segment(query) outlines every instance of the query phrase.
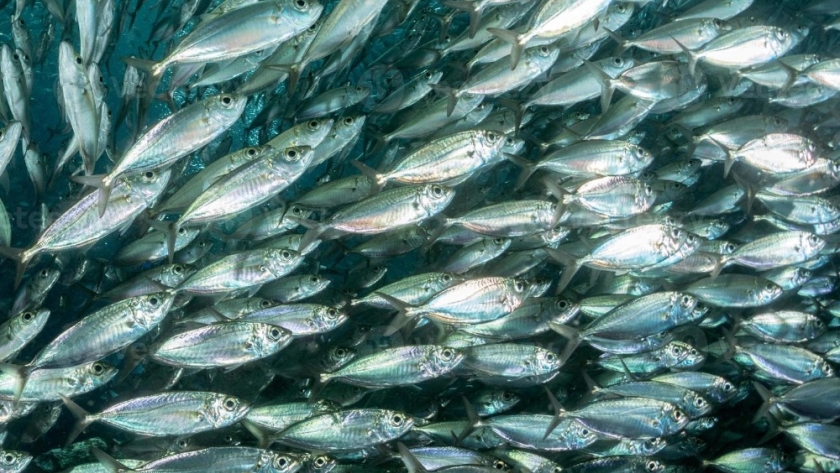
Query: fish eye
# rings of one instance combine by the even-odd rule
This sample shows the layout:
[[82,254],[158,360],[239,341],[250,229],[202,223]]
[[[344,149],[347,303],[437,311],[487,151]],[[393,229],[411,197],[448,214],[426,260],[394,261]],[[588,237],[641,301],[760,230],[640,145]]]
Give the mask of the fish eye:
[[563,472],[562,467],[557,466],[552,468],[551,473],[561,473]]
[[275,462],[274,462],[276,467],[282,469],[286,467],[289,463],[291,463],[290,459],[286,456],[279,456],[275,458]]
[[14,463],[16,458],[14,454],[9,453],[5,453],[3,457],[3,462],[6,464],[12,464]]
[[321,278],[318,276],[311,276],[310,278],[310,282],[312,283],[316,283],[320,282]]
[[568,308],[569,307],[569,303],[565,300],[561,300],[559,301],[558,302],[558,308],[562,310],[564,310]]
[[250,156],[254,156],[257,154],[257,150],[254,148],[249,148],[247,151],[247,155]]
[[263,300],[260,302],[260,306],[263,308],[267,308],[271,306],[271,301],[267,300]]
[[651,460],[649,461],[648,461],[646,465],[646,469],[649,471],[655,471],[657,470],[659,465],[657,461]]
[[100,363],[94,363],[91,367],[93,374],[98,375],[103,373],[105,369],[105,367]]
[[283,250],[281,253],[281,257],[285,259],[288,259],[292,257],[291,252],[290,252],[287,250]]
[[238,404],[236,400],[232,398],[226,398],[223,403],[223,407],[229,411],[235,409],[237,405]]
[[187,233],[187,229],[182,227],[178,229],[177,233],[180,235],[185,235]]
[[432,78],[433,74],[429,71],[427,71],[424,73],[424,77],[427,79],[428,79]]
[[736,246],[735,244],[730,242],[725,245],[725,250],[730,253],[735,251],[737,247]]
[[497,470],[503,470],[507,469],[507,464],[501,460],[497,460],[493,462],[493,468]]
[[540,49],[540,53],[545,54],[543,55],[548,54],[549,51],[547,47],[543,46]]
[[354,123],[354,119],[351,117],[346,117],[343,121],[343,123],[347,126],[349,126],[353,124]]
[[589,429],[583,428],[580,432],[583,437],[588,437],[591,433]]
[[279,340],[282,334],[282,333],[280,329],[276,327],[272,327],[269,332],[269,336],[274,340]]
[[679,356],[682,354],[683,350],[681,347],[677,346],[673,346],[672,351],[674,355]]
[[334,308],[330,307],[327,311],[327,314],[329,318],[334,318],[338,315],[338,311]]
[[547,361],[552,362],[556,361],[557,357],[554,353],[547,353],[545,357]]
[[318,23],[316,23],[312,25],[306,31],[313,32],[317,30],[319,26]]
[[320,122],[316,120],[313,120],[309,122],[309,125],[310,129],[315,130],[319,127]]
[[150,180],[151,180],[155,177],[155,173],[152,171],[147,171],[144,175],[145,179]]
[[453,351],[447,348],[441,351],[441,357],[444,361],[448,361],[452,359],[454,355]]
[[182,440],[178,440],[177,445],[180,448],[186,448],[188,445],[187,441],[184,439],[180,439]]
[[703,398],[699,398],[699,397],[695,399],[694,404],[696,407],[701,408],[705,407],[706,406],[706,402]]
[[31,321],[34,317],[34,313],[30,311],[26,311],[21,314],[21,317],[23,321],[27,322]]
[[691,305],[693,299],[691,296],[687,295],[683,295],[681,299],[681,304],[685,307],[687,307]]
[[525,290],[525,286],[523,282],[521,281],[516,281],[514,285],[514,287],[517,292],[521,292]]
[[177,274],[181,274],[184,270],[184,267],[179,264],[176,264],[173,268],[173,272]]
[[293,149],[288,149],[286,152],[286,157],[291,160],[295,159],[297,156],[297,152]]
[[810,235],[808,238],[809,243],[813,246],[815,246],[819,244],[819,238],[815,235]]
[[317,467],[323,467],[327,462],[327,460],[322,456],[318,456],[320,457],[316,457],[313,461],[313,464]]
[[773,291],[775,288],[776,287],[774,283],[770,282],[769,282],[765,285],[765,289],[768,291]]
[[230,96],[223,96],[221,100],[224,105],[230,105],[232,102],[232,100]]
[[777,117],[773,120],[774,125],[779,126],[781,126],[783,123],[781,119]]
[[357,91],[355,92],[362,92],[363,90],[364,89],[360,86],[356,86],[355,90]]
[[443,194],[443,189],[439,186],[433,186],[432,189],[432,193],[433,191],[434,195],[439,197],[440,196]]
[[149,304],[154,307],[158,305],[160,301],[157,297],[153,296],[148,299]]
[[713,26],[716,28],[720,28],[723,26],[721,21],[718,19],[714,19],[713,22]]
[[613,59],[613,64],[616,66],[622,66],[623,64],[623,59],[617,57]]
[[685,418],[685,414],[679,409],[675,409],[673,412],[673,419],[679,422],[683,420]]
[[48,270],[44,269],[42,269],[39,274],[41,278],[44,278],[48,277],[49,273]]
[[448,274],[444,274],[442,277],[442,281],[446,283],[450,282],[452,280],[452,276]]
[[394,414],[391,418],[390,420],[392,425],[397,426],[401,426],[404,422],[404,417],[398,414]]
[[502,400],[508,402],[512,401],[513,399],[513,395],[511,392],[505,391],[502,394]]
[[488,132],[486,136],[487,136],[487,139],[492,142],[495,142],[497,138],[497,136],[496,134],[492,132]]
[[653,192],[652,186],[646,185],[644,190],[646,195],[650,196]]
[[299,8],[303,8],[307,6],[307,2],[304,0],[297,0],[295,3]]
[[347,354],[345,349],[343,348],[337,348],[335,351],[335,355],[340,358],[342,358],[346,356]]
[[292,210],[292,212],[296,214],[300,214],[302,213],[302,209],[298,207],[293,207]]

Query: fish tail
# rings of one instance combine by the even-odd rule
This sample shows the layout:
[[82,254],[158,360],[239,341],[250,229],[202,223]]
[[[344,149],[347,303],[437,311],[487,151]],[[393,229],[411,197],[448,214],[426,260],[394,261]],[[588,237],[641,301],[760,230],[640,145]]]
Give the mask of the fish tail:
[[397,446],[401,459],[406,466],[406,470],[410,473],[427,473],[429,470],[425,468],[422,464],[409,450],[402,442],[398,442]]
[[241,424],[257,439],[258,443],[258,447],[264,449],[269,447],[273,442],[272,435],[259,426],[250,421],[246,419],[241,421]]
[[101,174],[103,175],[73,176],[70,179],[81,184],[97,188],[100,192],[98,202],[99,216],[102,217],[105,213],[110,196],[113,184],[110,175]]
[[15,382],[14,385],[13,397],[14,405],[17,405],[21,398],[24,390],[28,381],[29,376],[32,370],[31,366],[25,365],[16,365],[4,363],[0,363],[0,373],[13,377]]
[[556,291],[558,294],[564,290],[578,271],[582,265],[581,261],[569,254],[559,250],[547,247],[543,249],[549,254],[549,256],[565,266],[558,283]]
[[481,9],[480,2],[447,0],[443,2],[445,5],[455,9],[464,11],[468,13],[470,18],[469,33],[469,38],[473,39],[477,31],[478,26],[480,19]]
[[375,294],[385,300],[390,305],[399,311],[398,315],[393,320],[385,332],[385,336],[389,336],[397,332],[411,320],[415,315],[413,312],[414,306],[392,296],[379,292],[375,292]]
[[628,49],[630,48],[629,42],[613,30],[607,28],[602,26],[602,29],[606,32],[608,36],[614,40],[617,44],[616,50],[614,51],[614,55],[618,56]]
[[147,84],[148,97],[153,97],[160,80],[166,68],[166,64],[162,62],[159,63],[154,61],[132,57],[123,57],[122,59],[125,64],[145,73],[149,76]]
[[350,160],[351,164],[369,179],[377,188],[377,190],[381,189],[386,184],[387,180],[384,175],[376,171],[376,170],[357,160]]
[[91,447],[90,451],[100,464],[107,472],[112,473],[132,471],[136,471],[135,470],[126,466],[103,451],[95,447]]
[[601,84],[601,113],[604,114],[606,112],[610,105],[615,88],[615,81],[601,69],[586,59],[581,57],[577,57],[583,62],[584,67],[588,69],[593,78]]
[[430,84],[430,87],[437,92],[448,96],[447,111],[447,117],[451,116],[457,103],[458,99],[460,95],[460,92],[447,86],[439,84]]
[[542,385],[554,410],[554,417],[547,428],[542,440],[548,439],[548,437],[560,423],[562,419],[567,413],[555,396],[546,385]]
[[468,423],[460,433],[456,437],[453,431],[453,437],[455,437],[455,445],[459,445],[462,441],[474,431],[483,425],[482,421],[474,407],[465,396],[462,395],[462,399],[468,419]]
[[487,28],[487,31],[495,36],[511,45],[510,59],[511,65],[511,70],[516,68],[527,43],[532,38],[524,34],[519,34],[510,30],[495,28]]
[[95,420],[90,413],[69,398],[63,395],[60,395],[65,405],[71,413],[77,420],[66,442],[66,446],[72,444],[76,437],[81,433]]
[[689,72],[692,77],[696,79],[696,68],[698,59],[699,59],[696,53],[692,51],[678,40],[672,36],[670,37],[688,57],[688,66]]
[[19,287],[29,262],[34,255],[29,252],[16,248],[0,246],[0,256],[2,256],[15,261],[16,267],[15,288]]

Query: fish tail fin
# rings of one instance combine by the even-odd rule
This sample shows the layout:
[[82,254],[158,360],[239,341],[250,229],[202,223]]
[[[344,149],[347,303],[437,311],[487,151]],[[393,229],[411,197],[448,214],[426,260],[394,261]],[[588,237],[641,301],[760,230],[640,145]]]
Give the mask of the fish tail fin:
[[718,277],[720,273],[726,266],[730,260],[724,255],[715,255],[714,261],[714,265],[712,271],[710,272],[710,276],[713,280]]
[[577,329],[561,324],[553,322],[548,322],[549,327],[555,332],[568,340],[560,356],[561,363],[564,364],[570,358],[573,353],[581,343],[580,333]]
[[264,449],[269,447],[273,441],[271,433],[265,430],[259,426],[248,420],[244,419],[241,423],[246,429],[250,433],[257,439],[258,443],[258,447]]
[[445,0],[443,4],[455,9],[464,11],[468,13],[470,18],[469,33],[469,38],[473,39],[477,31],[480,19],[481,9],[480,2]]
[[430,84],[430,87],[437,92],[448,96],[447,109],[447,117],[451,116],[457,103],[458,99],[460,95],[458,91],[447,86],[440,84]]
[[521,189],[527,182],[537,169],[536,163],[531,162],[526,159],[519,157],[516,159],[509,159],[515,164],[522,168],[515,184],[515,190]]
[[60,395],[65,405],[71,413],[77,420],[66,442],[66,445],[70,445],[76,438],[80,434],[94,421],[90,413],[69,398],[63,395]]
[[15,288],[19,287],[28,264],[32,256],[29,256],[29,253],[21,249],[9,247],[0,246],[0,256],[13,260],[16,264]]
[[402,442],[398,442],[397,445],[400,457],[406,467],[406,470],[410,473],[427,473],[429,470],[425,468],[422,464],[410,451]]
[[551,226],[554,227],[557,223],[565,211],[566,204],[572,196],[566,191],[548,178],[547,178],[542,181],[551,195],[554,196],[557,201],[557,207],[552,218]]
[[386,184],[387,180],[382,173],[377,172],[376,170],[359,161],[354,159],[349,162],[363,174],[376,186],[377,190],[380,190]]
[[794,84],[798,76],[799,72],[794,68],[785,63],[781,60],[777,58],[776,62],[782,69],[786,75],[786,79],[781,89],[781,93],[785,94],[789,91],[790,87]]
[[154,61],[132,57],[123,57],[122,59],[125,64],[145,73],[148,74],[149,78],[146,92],[150,94],[149,96],[152,97],[165,70],[165,65]]
[[462,398],[468,419],[468,423],[455,439],[455,445],[459,445],[462,441],[474,431],[483,425],[481,419],[476,410],[466,397],[462,395]]
[[602,27],[609,37],[614,40],[618,44],[614,52],[615,55],[620,55],[630,47],[629,42],[617,33],[614,31],[605,27]]
[[0,363],[0,373],[10,376],[14,378],[14,383],[13,400],[15,407],[21,399],[24,390],[27,384],[29,376],[32,370],[31,366],[25,365],[16,365],[4,363]]
[[756,391],[762,399],[763,402],[757,411],[752,421],[755,422],[760,419],[769,416],[769,410],[774,404],[776,399],[772,392],[763,385],[754,380],[753,384]]
[[391,306],[399,311],[399,312],[389,325],[385,332],[385,336],[389,336],[397,332],[411,320],[414,316],[413,312],[414,306],[392,296],[379,292],[375,292],[375,294],[385,300]]
[[698,57],[696,53],[692,51],[678,40],[672,36],[670,37],[688,57],[688,66],[689,72],[692,77],[696,79],[696,68],[698,60]]
[[557,286],[556,293],[558,294],[564,290],[575,275],[582,266],[581,261],[569,254],[559,250],[547,247],[543,249],[548,253],[551,258],[565,266]]
[[130,471],[136,471],[133,469],[128,467],[101,450],[95,447],[91,447],[90,451],[104,469],[109,473],[125,472]]
[[751,211],[751,208],[755,200],[757,191],[756,186],[742,178],[737,172],[732,174],[734,180],[743,187],[746,193],[746,199],[745,210],[748,215]]
[[511,70],[515,69],[518,64],[526,45],[531,38],[524,34],[519,34],[510,30],[495,28],[487,28],[488,32],[511,45],[510,59],[511,63]]
[[548,426],[542,440],[546,440],[549,436],[559,424],[566,413],[565,410],[555,396],[546,385],[542,385],[548,397],[554,411],[554,417]]
[[604,114],[607,110],[612,100],[615,88],[615,81],[600,68],[586,59],[578,56],[595,80],[599,82],[601,86],[601,99],[600,103],[601,107],[601,113]]
[[326,229],[323,224],[320,223],[313,220],[289,216],[288,218],[293,221],[306,228],[307,230],[300,242],[299,248],[307,248],[317,240],[319,239]]
[[727,146],[716,140],[714,138],[708,137],[707,139],[724,152],[726,153],[726,159],[724,165],[724,179],[728,176],[735,161],[735,156],[733,152]]
[[111,192],[113,183],[109,175],[101,174],[103,175],[71,176],[70,179],[81,184],[97,188],[99,192],[98,206],[100,218],[104,215]]

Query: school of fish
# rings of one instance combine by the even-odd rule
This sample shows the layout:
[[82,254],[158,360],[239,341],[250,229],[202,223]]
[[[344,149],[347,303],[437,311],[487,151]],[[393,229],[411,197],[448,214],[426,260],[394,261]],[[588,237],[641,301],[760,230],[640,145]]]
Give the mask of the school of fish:
[[840,472],[840,279],[835,258],[840,244],[840,0],[0,0],[0,341],[0,472],[248,473],[463,472],[581,473],[717,471],[727,473]]

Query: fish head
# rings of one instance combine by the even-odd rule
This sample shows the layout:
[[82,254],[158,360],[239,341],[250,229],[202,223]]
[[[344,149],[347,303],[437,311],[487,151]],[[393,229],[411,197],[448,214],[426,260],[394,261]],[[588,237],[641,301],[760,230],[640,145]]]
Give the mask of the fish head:
[[226,124],[234,122],[241,116],[247,103],[248,96],[244,95],[222,94],[206,100],[205,107],[208,120],[214,121],[222,124]]
[[312,471],[314,473],[325,473],[331,471],[337,465],[337,461],[333,458],[329,457],[325,455],[319,455],[311,458],[308,463],[309,467],[309,471]]
[[84,386],[91,389],[105,385],[117,374],[118,370],[111,365],[100,361],[96,361],[78,367],[69,374],[72,379],[71,384],[78,386]]
[[490,130],[482,130],[477,133],[477,144],[476,148],[480,150],[486,150],[488,153],[476,153],[472,156],[485,160],[490,156],[496,155],[502,148],[506,144],[505,135],[501,134],[496,131]]
[[304,257],[299,252],[289,249],[275,249],[268,252],[264,262],[265,270],[270,272],[278,278],[290,272],[290,269],[297,267],[302,262]]
[[12,334],[18,333],[22,330],[26,330],[30,327],[42,327],[46,322],[50,314],[48,309],[41,308],[37,309],[24,311],[18,314],[11,320],[10,325]]
[[321,331],[325,332],[333,329],[344,323],[348,318],[346,311],[338,308],[325,306],[315,309],[315,313],[313,314],[312,321]]
[[158,323],[167,313],[172,306],[176,296],[175,292],[158,292],[137,297],[133,302],[133,311],[132,309],[133,322],[140,326],[150,329]]
[[311,119],[301,126],[294,128],[299,137],[299,143],[308,145],[314,147],[322,142],[333,127],[336,122],[330,118],[319,118],[315,119]]
[[229,425],[245,417],[251,408],[250,404],[243,400],[236,397],[215,393],[207,399],[207,403],[205,410],[207,420],[214,426],[222,426]]
[[823,359],[817,359],[814,363],[810,370],[807,370],[812,378],[827,378],[834,377],[835,373],[833,368],[829,362]]
[[8,450],[2,450],[0,453],[0,467],[2,471],[15,472],[23,471],[26,468],[33,458],[32,456],[24,452]]
[[417,201],[430,215],[434,215],[440,212],[450,204],[455,195],[455,189],[451,187],[437,184],[427,184],[418,188],[417,193]]
[[341,119],[336,121],[332,129],[333,133],[345,140],[347,140],[359,134],[366,120],[365,115],[357,115],[355,116],[346,116]]
[[494,389],[485,397],[479,398],[479,403],[483,405],[482,410],[489,415],[501,413],[510,409],[519,403],[522,399],[515,393],[510,391],[499,389]]
[[253,471],[263,473],[292,473],[298,471],[302,466],[302,459],[298,456],[287,453],[279,453],[266,450],[262,450],[260,454],[260,458],[257,462]]
[[541,374],[550,373],[559,370],[563,362],[561,358],[555,353],[551,351],[543,349],[538,349],[534,354],[531,366],[534,372]]
[[250,348],[250,351],[266,356],[277,352],[285,347],[292,340],[292,333],[284,328],[278,326],[266,324],[253,324],[253,332],[250,340],[246,344],[246,349]]
[[826,245],[826,241],[817,235],[803,232],[800,236],[800,242],[798,246],[798,249],[802,254],[810,256],[818,254]]
[[686,411],[690,416],[692,418],[700,417],[710,412],[712,408],[711,403],[698,393],[689,390],[686,393],[682,401],[686,407]]
[[771,281],[764,281],[763,284],[758,280],[756,287],[752,288],[748,291],[748,295],[755,304],[760,305],[765,305],[770,303],[782,295],[782,288]]
[[428,355],[428,362],[433,372],[438,373],[447,373],[451,371],[461,363],[465,357],[465,353],[463,351],[448,347],[434,347]]
[[401,436],[410,430],[414,424],[414,419],[410,416],[402,412],[383,409],[377,415],[372,428],[378,431],[383,438],[393,439]]
[[169,181],[171,174],[171,170],[149,170],[133,176],[124,179],[129,188],[132,195],[141,199],[147,203],[147,206],[152,207],[154,202],[159,198]]
[[565,439],[565,443],[569,446],[570,450],[577,450],[582,449],[590,445],[596,441],[598,436],[593,430],[579,421],[573,419],[562,432],[561,436]]
[[[314,27],[323,12],[323,5],[316,0],[285,0],[278,3],[278,8],[283,19],[289,24],[293,26],[298,26],[295,31],[305,28],[308,29]],[[290,8],[285,7],[290,6]]]

